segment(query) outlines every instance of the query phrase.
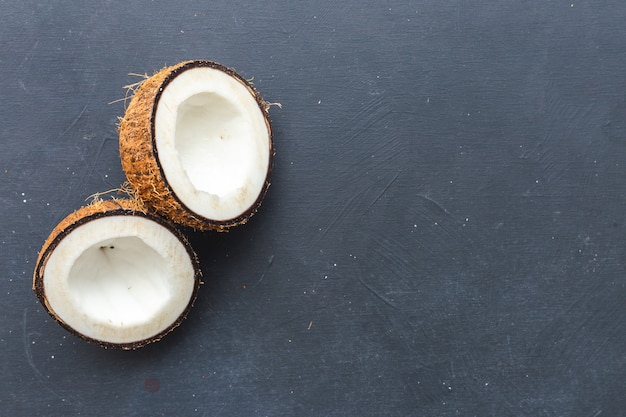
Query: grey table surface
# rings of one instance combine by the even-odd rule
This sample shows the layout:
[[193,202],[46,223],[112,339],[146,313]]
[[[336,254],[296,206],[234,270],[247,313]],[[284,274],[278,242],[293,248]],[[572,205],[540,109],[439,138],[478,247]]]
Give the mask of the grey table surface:
[[[621,0],[577,1],[490,0],[412,1],[177,1],[2,1],[0,105],[0,295],[0,416],[440,416],[623,416],[626,412],[626,250],[626,4]],[[31,277],[38,250],[53,227],[94,193],[118,187],[124,180],[118,153],[117,118],[124,114],[124,86],[167,65],[194,58],[210,59],[234,68],[253,81],[266,100],[283,104],[271,109],[277,153],[272,185],[260,212],[248,224],[226,234],[187,232],[199,255],[206,282],[186,322],[163,341],[135,351],[106,350],[78,339],[53,322],[31,292]]]

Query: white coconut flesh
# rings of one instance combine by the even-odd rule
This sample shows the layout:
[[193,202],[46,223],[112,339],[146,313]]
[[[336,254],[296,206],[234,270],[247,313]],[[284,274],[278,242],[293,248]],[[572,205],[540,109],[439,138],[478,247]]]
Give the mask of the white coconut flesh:
[[168,183],[178,198],[187,208],[205,218],[222,221],[238,217],[253,205],[264,187],[270,160],[270,134],[263,114],[255,97],[241,81],[217,69],[205,67],[196,67],[183,72],[167,84],[160,97],[155,114],[154,125],[155,142],[160,164]]
[[145,340],[161,333],[176,321],[187,308],[195,287],[195,276],[194,265],[186,248],[178,238],[163,226],[149,219],[137,216],[122,215],[99,218],[79,226],[61,240],[47,261],[43,277],[45,295],[49,306],[56,316],[79,333],[92,339],[115,344],[131,343]]

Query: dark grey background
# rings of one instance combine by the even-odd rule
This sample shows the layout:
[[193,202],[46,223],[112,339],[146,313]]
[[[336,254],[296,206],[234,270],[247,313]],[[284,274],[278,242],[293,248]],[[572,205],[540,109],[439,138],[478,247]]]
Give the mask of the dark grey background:
[[[0,204],[0,295],[0,415],[5,416],[174,416],[620,416],[626,408],[626,277],[626,4],[623,0],[569,1],[510,0],[392,1],[148,1],[24,1],[0,1]],[[277,154],[273,184],[261,210],[250,223],[228,234],[190,233],[206,278],[197,302],[183,326],[160,342],[135,352],[108,351],[80,341],[55,324],[37,302],[29,286],[37,251],[55,224],[93,194],[119,186],[124,180],[118,157],[116,122],[124,111],[123,86],[140,80],[128,73],[146,73],[191,58],[211,59],[232,67],[254,82],[266,100],[283,104],[272,108]]]

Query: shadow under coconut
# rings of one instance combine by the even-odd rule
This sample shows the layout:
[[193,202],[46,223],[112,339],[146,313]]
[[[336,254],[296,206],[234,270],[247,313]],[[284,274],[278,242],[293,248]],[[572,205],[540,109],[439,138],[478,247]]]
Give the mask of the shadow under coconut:
[[262,214],[253,217],[248,223],[232,228],[227,232],[220,232],[210,231],[202,232],[189,229],[183,229],[183,233],[187,236],[191,245],[198,257],[203,275],[202,281],[196,302],[190,313],[188,320],[195,316],[195,310],[200,310],[205,313],[218,309],[222,306],[226,307],[232,300],[233,294],[252,287],[262,275],[271,259],[271,246],[267,242],[265,237],[270,236],[270,223],[264,220]]

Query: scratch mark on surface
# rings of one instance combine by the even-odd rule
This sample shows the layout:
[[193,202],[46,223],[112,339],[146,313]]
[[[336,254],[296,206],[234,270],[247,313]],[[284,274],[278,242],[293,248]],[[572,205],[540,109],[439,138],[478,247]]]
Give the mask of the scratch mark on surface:
[[56,392],[48,385],[44,376],[39,370],[36,365],[34,361],[32,353],[30,349],[31,342],[30,337],[34,334],[38,333],[27,333],[27,321],[28,309],[26,308],[23,313],[23,317],[22,326],[23,336],[24,352],[28,363],[31,368],[34,372],[37,379],[48,391],[57,397],[63,400],[61,396]]
[[377,261],[370,265],[370,269],[378,270],[380,274],[387,272],[392,274],[396,277],[416,276],[419,272],[409,261],[411,258],[412,254],[406,247],[397,244],[397,241],[391,241],[383,237],[375,237],[368,235],[367,238],[374,246],[374,252],[376,256],[369,259]]
[[369,291],[380,300],[385,304],[394,309],[398,310],[400,309],[396,305],[383,295],[377,291],[369,285],[361,278],[359,276],[359,282]]
[[273,371],[271,370],[268,372],[266,372],[257,366],[256,365],[252,365],[256,371],[266,379],[270,379],[273,374]]
[[369,208],[373,207],[382,197],[385,193],[393,184],[397,179],[402,171],[399,171],[388,183],[381,191],[372,202],[368,207]]
[[[601,288],[600,284],[595,283],[585,288],[571,305],[552,320],[538,333],[537,340],[528,351],[532,357],[551,358],[558,361],[560,365],[566,368],[572,368],[581,366],[592,366],[592,361],[599,357],[614,336],[623,333],[624,321],[618,320],[620,309],[623,304],[624,292],[609,288]],[[591,298],[588,294],[595,294]],[[592,310],[592,314],[585,313]]]
[[[439,234],[439,238],[446,236],[454,241],[466,241],[460,233],[463,223],[456,218],[441,204],[435,200],[423,194],[417,194],[418,197],[423,199],[445,215],[445,217],[441,218],[433,212],[429,210],[423,211],[418,207],[416,207],[421,213],[425,217],[429,218],[432,222],[436,222],[440,227],[441,234]],[[444,224],[443,219],[449,219],[455,226]]]
[[35,51],[39,44],[39,40],[37,40],[30,49],[25,55],[21,63],[20,64],[16,69],[21,70],[24,66],[27,63],[31,60],[34,55]]
[[436,206],[446,214],[451,217],[453,217],[451,213],[442,205],[435,200],[431,198],[426,195],[422,194],[417,194],[417,196],[430,202]]
[[95,156],[91,159],[93,159],[93,166],[98,161],[101,155],[105,144],[110,138],[108,137],[104,137],[97,151]]
[[88,106],[88,104],[86,104],[82,109],[78,115],[64,131],[59,135],[57,139],[61,138],[69,132],[78,122],[82,117],[84,114]]
[[[226,404],[221,405],[223,406],[213,415],[216,417],[222,414],[222,410],[223,412],[226,407]],[[204,412],[203,417],[209,414],[205,413]]]
[[340,143],[343,146],[347,145],[357,139],[361,134],[374,126],[379,122],[392,113],[392,110],[385,105],[381,96],[376,96],[375,98],[366,103],[349,119],[348,123],[344,126],[347,130],[347,134],[342,138]]
[[40,380],[43,380],[43,376],[37,368],[34,363],[32,355],[29,344],[31,334],[26,332],[27,317],[28,309],[24,309],[23,316],[23,324],[22,322],[23,334],[24,349],[26,358],[30,366],[34,371]]
[[[415,346],[416,342],[415,343],[416,338],[413,334],[413,327],[406,315],[404,311],[400,310],[400,313],[391,312],[388,310],[383,312],[377,308],[381,316],[388,322],[391,327],[397,334],[400,340],[409,351],[415,354],[412,359],[421,369],[432,370],[434,369],[425,361],[424,361],[422,356],[424,352]],[[423,334],[424,339],[428,337]]]
[[344,217],[351,207],[353,203],[360,195],[355,193],[348,201],[334,217],[330,222],[323,230],[320,236],[315,241],[318,242],[327,234],[329,230],[333,228],[336,223],[342,218]]
[[268,265],[257,282],[252,286],[249,288],[254,288],[258,286],[262,281],[267,273],[270,269],[273,263],[274,255],[271,255],[268,260]]
[[107,135],[103,138],[97,151],[94,157],[89,158],[89,164],[85,158],[84,162],[86,163],[87,169],[86,177],[90,177],[93,173],[98,162],[102,154],[105,144],[109,140],[113,138]]

